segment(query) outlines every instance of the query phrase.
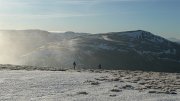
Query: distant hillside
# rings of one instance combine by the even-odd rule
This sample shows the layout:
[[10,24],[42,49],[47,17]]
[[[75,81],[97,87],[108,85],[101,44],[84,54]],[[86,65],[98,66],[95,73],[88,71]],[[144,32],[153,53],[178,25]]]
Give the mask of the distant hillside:
[[[140,70],[157,71],[176,72],[180,72],[180,45],[146,31],[141,30],[122,32],[114,32],[99,34],[76,33],[72,32],[58,33],[51,33],[46,31],[36,30],[27,30],[23,31],[7,31],[1,33],[5,33],[12,34],[7,37],[18,42],[18,46],[21,45],[19,50],[21,54],[16,55],[16,63],[25,65],[48,66],[60,67],[67,68],[71,68],[73,61],[77,61],[77,66],[83,68],[97,68],[98,64],[102,64],[102,68],[107,69],[121,69]],[[13,44],[16,45],[16,43]]]

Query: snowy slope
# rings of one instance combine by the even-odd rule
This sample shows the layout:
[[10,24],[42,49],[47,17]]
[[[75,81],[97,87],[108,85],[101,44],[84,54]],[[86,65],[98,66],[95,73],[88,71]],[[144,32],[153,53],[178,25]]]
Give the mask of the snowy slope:
[[3,101],[122,101],[179,101],[180,99],[180,84],[179,86],[180,81],[178,80],[179,74],[162,73],[135,71],[120,71],[86,70],[81,70],[75,71],[71,70],[65,71],[28,71],[22,70],[16,71],[4,70],[0,70],[0,100]]

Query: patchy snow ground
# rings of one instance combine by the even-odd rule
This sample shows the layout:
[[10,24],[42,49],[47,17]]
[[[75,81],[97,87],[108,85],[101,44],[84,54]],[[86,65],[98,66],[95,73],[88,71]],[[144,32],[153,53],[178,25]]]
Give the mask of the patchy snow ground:
[[[32,71],[20,70],[0,70],[0,101],[180,101],[180,95],[179,91],[180,87],[180,74],[176,73],[156,73],[152,72],[130,71],[94,70],[79,70],[75,71],[71,70],[63,71],[40,71],[36,70]],[[166,89],[166,91],[163,90]]]

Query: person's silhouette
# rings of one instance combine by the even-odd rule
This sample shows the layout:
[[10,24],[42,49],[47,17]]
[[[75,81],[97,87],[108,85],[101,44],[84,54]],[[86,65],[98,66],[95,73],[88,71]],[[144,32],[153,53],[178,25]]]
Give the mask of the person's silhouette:
[[99,69],[103,68],[102,67],[101,64],[98,65]]
[[75,71],[76,64],[75,60],[73,63],[74,69]]

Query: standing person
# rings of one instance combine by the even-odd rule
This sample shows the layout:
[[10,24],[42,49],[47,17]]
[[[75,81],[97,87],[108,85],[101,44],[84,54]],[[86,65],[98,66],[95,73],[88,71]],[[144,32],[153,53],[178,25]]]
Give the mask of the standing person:
[[99,69],[103,68],[102,67],[101,64],[98,65]]
[[73,63],[74,69],[75,71],[76,64],[75,60]]

